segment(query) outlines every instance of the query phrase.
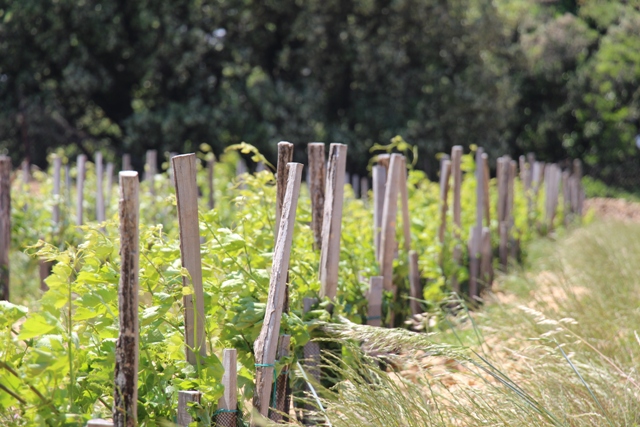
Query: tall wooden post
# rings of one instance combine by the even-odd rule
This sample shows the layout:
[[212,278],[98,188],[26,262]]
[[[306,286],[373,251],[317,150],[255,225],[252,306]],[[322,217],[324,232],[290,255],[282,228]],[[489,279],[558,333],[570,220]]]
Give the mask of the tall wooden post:
[[0,155],[0,285],[1,299],[8,301],[10,296],[10,275],[9,256],[11,237],[11,171],[12,167],[10,158],[4,155]]
[[376,260],[380,260],[380,242],[381,238],[382,216],[384,204],[384,197],[387,175],[387,169],[381,165],[374,165],[372,173],[373,185],[373,205],[374,213],[373,211],[374,223],[374,244]]
[[52,220],[55,226],[59,225],[60,219],[60,196],[61,174],[61,169],[62,161],[59,156],[55,155],[53,158],[54,173],[53,180],[53,187],[54,203],[52,213]]
[[382,220],[381,243],[380,257],[379,261],[381,268],[381,273],[384,279],[384,289],[391,291],[393,287],[392,277],[393,273],[393,261],[395,256],[396,238],[397,211],[399,186],[404,166],[401,154],[391,154],[388,178],[386,185]]
[[103,160],[101,151],[95,154],[96,182],[96,218],[97,222],[101,222],[105,221],[105,212],[103,180]]
[[[440,226],[438,234],[439,241],[443,246],[445,240],[446,220],[448,209],[448,202],[449,180],[451,172],[451,162],[448,157],[441,159],[440,176]],[[444,253],[444,246],[443,251]]]
[[76,188],[77,196],[76,217],[76,221],[77,225],[83,225],[83,211],[84,191],[85,169],[86,155],[82,154],[77,157],[77,167]]
[[124,154],[122,157],[122,170],[125,171],[132,170],[131,157],[131,155],[129,154]]
[[139,217],[138,176],[137,172],[120,172],[120,199],[119,206],[120,228],[120,248],[121,264],[118,294],[120,334],[116,344],[115,382],[113,416],[113,422],[116,427],[137,427],[138,367],[138,345],[139,339],[138,316],[138,296],[139,250]]
[[[283,309],[287,270],[289,264],[296,210],[297,206],[303,165],[297,163],[289,163],[289,174],[278,235],[275,246],[265,318],[259,336],[254,345],[256,366],[255,387],[253,406],[262,416],[266,416],[269,408],[269,398],[273,382],[273,376],[278,339]],[[260,424],[257,417],[252,417],[252,427]]]
[[111,207],[112,189],[113,185],[114,165],[112,162],[108,162],[106,168],[106,173],[107,179],[106,184],[105,207],[105,217],[107,217],[109,213]]
[[157,173],[157,150],[147,150],[146,154],[145,175],[145,181],[147,182],[149,187],[149,191],[152,196],[155,196],[155,177]]
[[482,153],[483,179],[484,206],[484,220],[487,227],[490,227],[491,220],[490,213],[490,173],[489,162],[487,153]]
[[370,286],[367,295],[368,306],[367,317],[367,324],[371,326],[381,326],[382,306],[383,284],[384,279],[380,276],[375,276],[370,278]]
[[276,241],[278,237],[277,233],[278,233],[285,193],[287,184],[288,174],[287,168],[289,163],[293,161],[293,153],[294,147],[292,143],[284,141],[278,142],[278,152],[276,176],[276,206],[275,225]]
[[476,169],[475,173],[476,179],[476,226],[472,229],[471,246],[470,244],[471,253],[469,254],[470,264],[469,295],[471,299],[478,297],[479,293],[478,281],[480,273],[480,262],[482,238],[484,199],[484,188],[483,184],[484,176],[484,169],[482,160],[483,148],[478,146],[476,153]]
[[343,144],[332,143],[330,146],[327,175],[325,189],[325,200],[323,221],[321,255],[319,276],[321,284],[320,297],[334,299],[337,293],[338,275],[338,267],[340,255],[340,244],[344,185],[347,151],[347,146]]
[[236,427],[237,417],[237,350],[235,349],[224,349],[223,354],[223,362],[224,372],[222,380],[224,387],[224,393],[218,402],[218,413],[215,422],[217,427]]
[[[180,232],[180,243],[182,266],[188,270],[193,288],[193,294],[184,296],[186,353],[187,362],[195,365],[197,361],[197,355],[206,356],[206,346],[204,330],[204,298],[203,293],[198,208],[198,192],[196,178],[196,154],[176,155],[172,160],[174,171],[174,184],[176,191],[178,216]],[[189,277],[183,277],[183,286],[189,287]]]
[[[456,242],[453,254],[453,260],[457,266],[461,266],[462,248],[460,244],[461,233],[460,235],[461,225],[461,187],[462,179],[461,164],[462,148],[460,145],[452,147],[451,158],[451,173],[453,177],[453,235]],[[459,293],[460,289],[457,275],[455,273],[451,279],[452,289],[454,292]]]
[[320,250],[322,243],[322,235],[324,208],[325,186],[326,174],[325,151],[325,144],[318,142],[308,144],[309,182],[308,180],[311,203],[311,208],[312,218],[311,225],[314,235],[314,249]]

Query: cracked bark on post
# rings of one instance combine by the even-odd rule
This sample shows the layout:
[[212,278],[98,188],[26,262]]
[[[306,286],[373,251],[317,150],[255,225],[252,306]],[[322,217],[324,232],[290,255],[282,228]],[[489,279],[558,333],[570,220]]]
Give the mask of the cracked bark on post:
[[[172,160],[174,175],[174,184],[176,192],[182,266],[188,270],[193,288],[193,294],[184,296],[186,354],[187,362],[196,365],[196,352],[202,356],[206,356],[206,346],[204,330],[204,300],[203,293],[198,208],[198,192],[196,178],[196,154],[176,155]],[[187,288],[190,284],[188,277],[183,277],[183,286]]]
[[[303,165],[298,163],[289,163],[289,173],[278,234],[279,238],[276,241],[271,272],[268,298],[265,313],[265,317],[260,334],[254,344],[256,364],[261,366],[256,367],[255,384],[256,384],[253,401],[254,410],[263,416],[267,416],[269,407],[271,388],[273,384],[273,376],[275,360],[284,300],[287,273],[290,257],[296,210],[300,188]],[[259,425],[258,416],[254,414],[251,425],[255,426]]]
[[314,142],[308,144],[309,182],[309,190],[311,201],[311,208],[312,216],[311,227],[314,234],[314,250],[320,250],[322,245],[322,235],[324,207],[326,171],[325,152],[325,143]]
[[113,422],[116,427],[137,427],[138,367],[138,343],[139,339],[138,316],[138,283],[139,261],[139,206],[138,189],[139,185],[137,172],[121,172],[119,176],[120,180],[120,197],[119,206],[120,228],[120,255],[121,259],[120,280],[118,290],[119,316],[120,333],[116,344],[115,359],[115,382],[113,416]]

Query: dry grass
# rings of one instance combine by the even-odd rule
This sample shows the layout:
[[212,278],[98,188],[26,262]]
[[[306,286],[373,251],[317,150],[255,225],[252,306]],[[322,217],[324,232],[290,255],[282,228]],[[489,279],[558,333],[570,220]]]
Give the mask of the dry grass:
[[637,426],[640,422],[640,376],[637,371],[640,347],[640,225],[600,222],[574,232],[554,243],[542,242],[532,249],[531,263],[525,270],[499,279],[497,296],[490,296],[486,308],[475,314],[450,317],[451,328],[434,335],[356,326],[350,324],[332,327],[335,336],[394,353],[384,369],[359,351],[357,346],[348,347],[340,357],[328,359],[326,363],[346,379],[330,389],[321,390],[327,420],[334,427],[393,426]]

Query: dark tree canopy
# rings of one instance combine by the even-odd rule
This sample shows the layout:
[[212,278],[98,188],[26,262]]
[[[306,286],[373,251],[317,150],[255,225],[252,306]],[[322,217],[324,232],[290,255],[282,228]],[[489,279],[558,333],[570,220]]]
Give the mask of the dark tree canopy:
[[301,144],[314,140],[348,142],[352,169],[363,172],[369,147],[399,134],[421,148],[421,166],[432,169],[433,153],[448,151],[453,144],[482,144],[493,156],[507,152],[515,156],[531,149],[550,161],[570,156],[583,158],[588,165],[612,164],[636,154],[632,139],[638,131],[638,75],[640,56],[635,53],[640,25],[639,8],[625,2],[569,1],[540,4],[532,0],[330,0],[322,1],[190,0],[0,0],[0,144],[17,160],[26,157],[42,165],[48,150],[69,145],[90,154],[98,147],[106,147],[113,159],[128,151],[140,163],[146,149],[187,152],[206,142],[218,152],[231,143],[247,141],[269,154],[279,139]]

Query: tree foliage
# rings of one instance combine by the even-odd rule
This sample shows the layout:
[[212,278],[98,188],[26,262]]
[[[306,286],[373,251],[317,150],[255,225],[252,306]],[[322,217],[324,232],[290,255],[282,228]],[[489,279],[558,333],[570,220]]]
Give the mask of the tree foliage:
[[637,153],[632,141],[638,126],[637,74],[640,56],[634,53],[640,20],[638,2],[588,0],[578,3],[568,0],[559,2],[464,0],[346,0],[309,1],[203,0],[181,1],[69,0],[0,0],[0,145],[8,149],[16,161],[25,156],[42,165],[48,148],[69,144],[90,154],[98,146],[109,145],[112,158],[129,151],[140,166],[143,150],[192,151],[205,141],[218,153],[229,144],[249,141],[270,156],[274,142],[283,139],[302,144],[314,140],[349,142],[352,168],[364,171],[364,153],[375,143],[385,143],[397,133],[421,147],[421,167],[434,170],[426,159],[457,144],[479,143],[493,155],[509,152],[515,156],[532,149],[548,161],[580,156],[589,165],[607,166]]

